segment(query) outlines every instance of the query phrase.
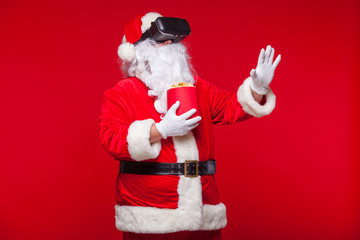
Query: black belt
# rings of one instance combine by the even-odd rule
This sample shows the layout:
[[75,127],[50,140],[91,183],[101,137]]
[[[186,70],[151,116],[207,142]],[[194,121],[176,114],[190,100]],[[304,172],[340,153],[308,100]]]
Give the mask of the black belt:
[[183,163],[169,163],[147,162],[143,162],[123,161],[123,159],[120,163],[120,173],[138,174],[145,175],[184,175],[187,177],[196,177],[199,175],[208,175],[215,174],[216,170],[216,161],[214,160],[203,161],[201,162],[188,160]]

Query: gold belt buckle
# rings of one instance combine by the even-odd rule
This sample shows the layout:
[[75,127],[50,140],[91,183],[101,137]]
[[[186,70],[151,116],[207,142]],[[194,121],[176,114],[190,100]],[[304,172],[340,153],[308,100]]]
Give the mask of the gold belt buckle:
[[[199,162],[195,160],[185,160],[184,169],[184,173],[185,177],[198,177],[199,169],[198,164]],[[188,168],[187,164],[190,163],[195,163],[196,173],[194,174],[188,174]]]

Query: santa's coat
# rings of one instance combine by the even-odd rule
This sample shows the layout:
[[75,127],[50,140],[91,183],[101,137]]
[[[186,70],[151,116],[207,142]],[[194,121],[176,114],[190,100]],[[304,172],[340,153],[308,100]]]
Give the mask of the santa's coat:
[[[174,162],[182,163],[186,160],[206,161],[214,158],[214,138],[212,124],[229,124],[248,119],[252,116],[259,117],[269,114],[275,108],[275,96],[270,89],[266,95],[266,104],[260,105],[253,99],[250,88],[250,78],[246,79],[236,93],[230,93],[216,88],[200,78],[194,78],[199,101],[199,113],[202,118],[199,125],[185,136],[175,137],[169,137],[153,144],[149,144],[150,129],[153,123],[161,121],[160,115],[154,108],[154,98],[148,95],[148,89],[141,80],[134,78],[127,78],[119,82],[112,88],[106,91],[102,108],[100,137],[104,146],[116,159],[129,161]],[[220,229],[226,226],[226,208],[220,201],[214,175],[207,175],[191,178],[183,176],[165,175],[146,175],[126,174],[122,173],[118,175],[116,187],[116,227],[122,231],[141,233],[165,233],[189,230],[213,230]]]

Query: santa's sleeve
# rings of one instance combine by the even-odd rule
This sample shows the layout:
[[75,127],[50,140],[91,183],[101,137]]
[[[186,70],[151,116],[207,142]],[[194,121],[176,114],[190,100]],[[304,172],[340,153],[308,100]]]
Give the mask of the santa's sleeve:
[[100,120],[100,138],[102,144],[108,152],[116,158],[125,159],[132,159],[138,161],[157,158],[161,149],[161,142],[159,141],[151,144],[149,140],[150,136],[150,130],[152,125],[155,121],[153,119],[133,120],[131,111],[128,110],[128,103],[121,97],[121,93],[113,89],[105,91],[103,104],[102,104]]
[[271,113],[275,106],[275,96],[270,88],[264,99],[260,104],[253,98],[250,87],[250,81],[252,80],[248,77],[238,89],[237,93],[233,93],[221,90],[210,84],[206,83],[209,92],[210,106],[211,117],[214,124],[229,124],[248,119],[252,117],[261,117],[267,115]]
[[253,98],[250,86],[251,81],[251,77],[248,77],[239,88],[237,94],[237,98],[243,109],[246,113],[258,118],[267,115],[271,113],[275,107],[276,102],[276,98],[269,86],[268,91],[264,96],[264,100],[260,103],[259,103]]

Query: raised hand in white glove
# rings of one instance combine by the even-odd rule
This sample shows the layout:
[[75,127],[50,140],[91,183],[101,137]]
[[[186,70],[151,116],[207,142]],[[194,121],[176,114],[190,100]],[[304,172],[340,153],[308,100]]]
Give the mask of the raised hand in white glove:
[[176,103],[172,105],[170,109],[167,112],[164,117],[160,122],[155,124],[156,127],[159,132],[165,139],[169,136],[182,136],[186,134],[191,130],[198,126],[200,124],[198,123],[201,119],[200,115],[191,119],[187,119],[190,117],[196,112],[196,109],[192,109],[185,113],[179,116],[176,115],[176,112],[180,105],[179,101],[176,102]]
[[262,48],[259,56],[258,61],[258,63],[256,69],[252,69],[250,73],[250,75],[252,79],[251,88],[257,93],[263,95],[267,93],[267,89],[273,78],[275,70],[281,59],[281,55],[278,55],[278,56],[274,62],[273,61],[275,51],[269,44],[266,49],[266,51]]

